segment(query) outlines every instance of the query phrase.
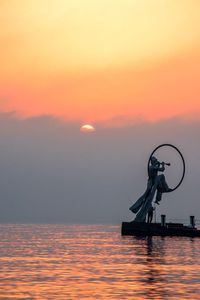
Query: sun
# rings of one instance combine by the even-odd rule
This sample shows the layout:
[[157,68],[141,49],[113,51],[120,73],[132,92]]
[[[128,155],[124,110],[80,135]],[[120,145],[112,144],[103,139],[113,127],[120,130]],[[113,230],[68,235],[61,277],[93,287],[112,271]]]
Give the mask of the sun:
[[81,132],[87,132],[85,133],[95,132],[96,131],[95,127],[89,124],[84,124],[86,125],[82,125],[80,129]]

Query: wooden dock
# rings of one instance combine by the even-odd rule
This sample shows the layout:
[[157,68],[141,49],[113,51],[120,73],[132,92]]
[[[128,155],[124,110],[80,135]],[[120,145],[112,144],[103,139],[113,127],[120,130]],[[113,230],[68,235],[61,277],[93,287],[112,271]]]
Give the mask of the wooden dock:
[[181,223],[151,223],[137,222],[133,221],[131,222],[122,222],[121,233],[122,235],[126,235],[147,236],[175,236],[196,237],[200,237],[200,232],[197,228],[190,225],[191,226],[186,226]]

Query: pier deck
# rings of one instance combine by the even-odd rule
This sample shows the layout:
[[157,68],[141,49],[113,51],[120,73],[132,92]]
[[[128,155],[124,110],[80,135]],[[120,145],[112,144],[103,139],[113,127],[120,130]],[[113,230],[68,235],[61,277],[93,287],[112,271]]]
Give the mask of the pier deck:
[[179,236],[196,237],[200,237],[200,230],[194,227],[188,226],[186,226],[180,223],[166,223],[165,226],[162,226],[161,223],[149,223],[137,222],[133,221],[131,222],[122,222],[122,224],[121,231],[122,235],[127,235],[148,236]]

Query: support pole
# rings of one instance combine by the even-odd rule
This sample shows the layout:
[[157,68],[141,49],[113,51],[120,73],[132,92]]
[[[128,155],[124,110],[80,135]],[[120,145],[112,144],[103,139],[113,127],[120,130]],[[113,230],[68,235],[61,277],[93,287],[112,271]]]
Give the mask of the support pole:
[[166,215],[161,215],[161,226],[164,227],[166,226]]
[[190,225],[193,229],[195,226],[195,217],[194,216],[190,216]]

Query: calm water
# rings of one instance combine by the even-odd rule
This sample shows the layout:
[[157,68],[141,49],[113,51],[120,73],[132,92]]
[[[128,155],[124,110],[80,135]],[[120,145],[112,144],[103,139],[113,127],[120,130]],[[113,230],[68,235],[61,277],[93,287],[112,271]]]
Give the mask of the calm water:
[[157,237],[142,239],[131,237],[121,237],[119,226],[91,225],[13,225],[0,225],[0,299],[107,299],[200,299],[200,238],[163,238]]

